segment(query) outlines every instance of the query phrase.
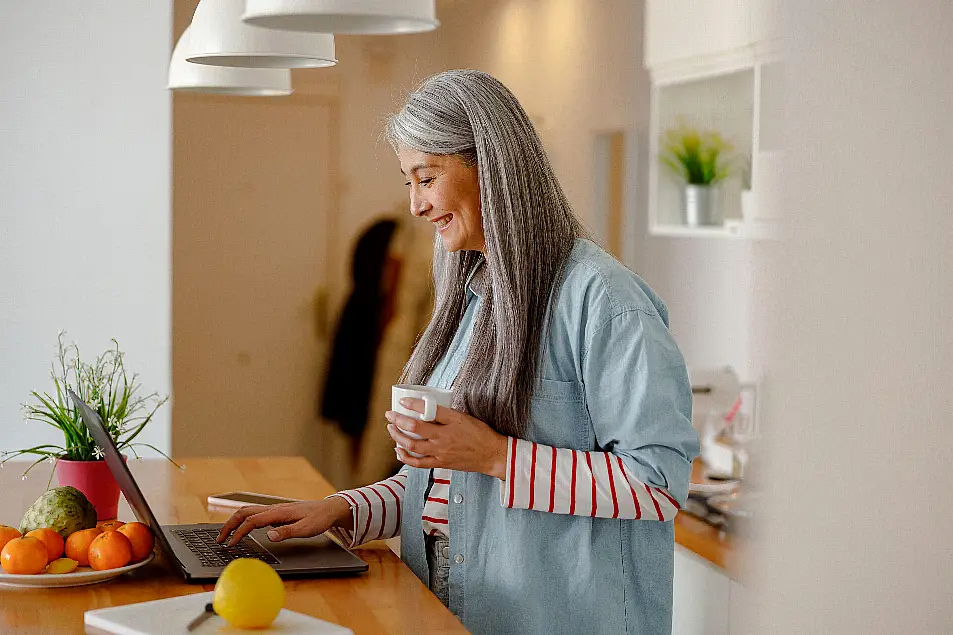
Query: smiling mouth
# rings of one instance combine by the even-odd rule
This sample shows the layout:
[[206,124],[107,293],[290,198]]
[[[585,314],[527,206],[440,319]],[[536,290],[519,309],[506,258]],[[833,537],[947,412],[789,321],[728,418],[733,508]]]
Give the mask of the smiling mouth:
[[449,225],[453,218],[453,214],[448,214],[432,221],[436,226],[438,231],[442,231]]

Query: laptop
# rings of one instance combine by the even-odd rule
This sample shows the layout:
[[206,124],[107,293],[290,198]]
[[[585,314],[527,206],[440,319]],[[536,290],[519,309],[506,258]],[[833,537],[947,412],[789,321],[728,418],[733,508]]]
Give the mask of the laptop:
[[150,527],[161,548],[180,571],[187,581],[197,583],[217,580],[226,565],[235,558],[256,558],[272,566],[282,577],[290,578],[363,573],[369,569],[366,563],[324,535],[305,539],[289,539],[272,543],[267,537],[265,528],[254,530],[233,548],[215,542],[222,524],[160,525],[98,414],[78,397],[72,390],[68,390],[70,397],[80,413],[93,438],[104,453],[106,463],[138,520]]

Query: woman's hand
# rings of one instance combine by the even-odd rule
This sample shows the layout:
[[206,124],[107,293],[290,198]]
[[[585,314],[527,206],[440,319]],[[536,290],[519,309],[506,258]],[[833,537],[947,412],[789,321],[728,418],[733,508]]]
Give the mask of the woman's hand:
[[333,526],[349,527],[351,523],[351,510],[347,501],[339,497],[333,497],[322,500],[285,503],[268,506],[246,506],[237,510],[223,526],[217,538],[217,542],[222,543],[232,534],[227,544],[233,546],[254,529],[269,526],[275,527],[266,534],[270,540],[275,542],[290,538],[312,537],[322,534]]
[[[399,460],[408,465],[421,468],[442,468],[483,473],[505,481],[506,474],[507,438],[496,432],[481,420],[452,409],[437,406],[435,421],[423,421],[391,411],[384,414],[390,423],[388,429],[390,435],[400,447],[396,449]],[[420,413],[424,413],[424,400],[404,398],[400,402],[403,407]],[[404,434],[402,430],[418,435],[423,439],[414,439]],[[410,455],[401,448],[424,456],[418,458]]]

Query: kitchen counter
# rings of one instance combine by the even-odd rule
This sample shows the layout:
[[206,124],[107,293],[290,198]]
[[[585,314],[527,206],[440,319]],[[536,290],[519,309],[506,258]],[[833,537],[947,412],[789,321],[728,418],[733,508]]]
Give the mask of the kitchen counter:
[[[674,521],[676,543],[724,571],[730,578],[737,579],[739,571],[738,552],[735,537],[690,514],[683,512],[677,515]],[[693,463],[692,481],[701,482],[704,472],[704,465],[699,458]]]
[[[464,634],[466,629],[382,541],[366,544],[354,552],[371,567],[367,573],[355,576],[286,580],[287,608],[349,627],[357,634]],[[329,483],[302,458],[274,457],[266,458],[186,458],[187,471],[179,471],[163,459],[129,460],[129,465],[159,522],[170,524],[225,521],[230,511],[207,508],[206,497],[215,492],[242,490],[279,494],[299,498],[322,498],[334,491]],[[110,582],[66,589],[23,589],[0,587],[0,634],[38,635],[84,632],[83,614],[86,610],[213,590],[213,584],[187,584],[162,556],[146,566]],[[37,466],[25,481],[19,477],[29,463],[13,461],[0,471],[0,523],[16,524],[24,510],[45,490],[52,466],[45,463]],[[130,521],[133,516],[126,502],[120,499],[119,518]]]

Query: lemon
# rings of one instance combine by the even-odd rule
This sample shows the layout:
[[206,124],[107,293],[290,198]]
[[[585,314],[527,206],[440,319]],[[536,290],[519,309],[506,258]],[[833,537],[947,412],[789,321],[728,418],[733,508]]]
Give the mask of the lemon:
[[260,560],[247,558],[231,561],[225,568],[215,586],[213,602],[213,607],[216,613],[236,628],[263,628],[269,626],[278,615],[285,601],[285,590],[283,582],[275,570]]
[[78,565],[78,561],[67,558],[60,558],[50,562],[46,569],[46,573],[51,574],[65,574],[70,573],[76,569]]

